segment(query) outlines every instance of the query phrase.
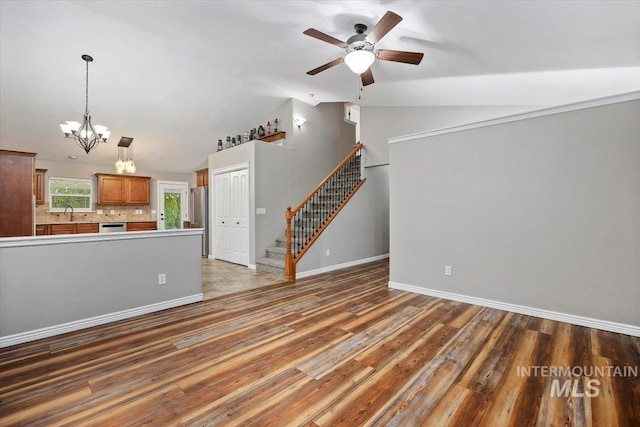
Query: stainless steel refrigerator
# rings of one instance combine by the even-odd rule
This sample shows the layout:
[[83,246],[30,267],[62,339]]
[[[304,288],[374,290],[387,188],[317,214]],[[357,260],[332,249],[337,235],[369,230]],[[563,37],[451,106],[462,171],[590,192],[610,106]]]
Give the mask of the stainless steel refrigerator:
[[191,228],[204,228],[205,230],[202,239],[202,257],[208,257],[209,253],[209,214],[208,191],[208,187],[206,186],[195,187],[190,189],[190,223]]

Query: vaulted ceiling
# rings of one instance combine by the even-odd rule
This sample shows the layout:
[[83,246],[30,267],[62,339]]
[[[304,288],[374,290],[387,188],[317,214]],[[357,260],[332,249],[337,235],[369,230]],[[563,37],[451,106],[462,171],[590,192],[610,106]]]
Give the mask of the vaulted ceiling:
[[[65,161],[72,154],[85,163],[112,164],[116,156],[116,144],[121,135],[134,137],[136,163],[140,169],[191,172],[205,160],[218,138],[254,127],[291,96],[309,103],[345,101],[365,106],[555,105],[640,90],[640,1],[319,1],[0,1],[0,144],[2,148],[37,152],[40,159]],[[305,72],[345,54],[339,48],[301,34],[310,26],[344,41],[354,33],[353,24],[363,23],[371,27],[390,9],[404,18],[376,47],[426,53],[420,66],[378,61],[371,66],[376,82],[360,91],[359,78],[343,64],[311,77]],[[111,141],[86,154],[61,134],[58,125],[66,120],[80,121],[84,109],[85,65],[80,56],[86,53],[95,57],[89,69],[89,107],[94,123],[105,125],[112,131]]]

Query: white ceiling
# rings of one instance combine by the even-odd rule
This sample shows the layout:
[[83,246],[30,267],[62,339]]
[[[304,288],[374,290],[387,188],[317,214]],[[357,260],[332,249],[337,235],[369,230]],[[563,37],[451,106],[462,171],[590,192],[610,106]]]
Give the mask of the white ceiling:
[[[191,172],[204,161],[218,139],[256,126],[291,96],[309,103],[348,101],[364,106],[536,105],[549,106],[640,90],[640,1],[339,1],[0,1],[0,141],[2,148],[38,152],[38,159],[65,160],[73,153],[84,163],[112,164],[117,154],[116,144],[121,136],[134,137],[135,161],[142,170]],[[345,54],[339,48],[301,34],[310,26],[344,41],[353,34],[353,24],[360,22],[372,27],[388,9],[405,18],[375,47],[426,53],[420,66],[378,61],[371,66],[376,83],[365,88],[359,101],[359,78],[343,64],[311,77],[305,72]],[[85,64],[80,58],[85,52],[95,58],[89,69],[89,107],[94,123],[109,126],[112,138],[87,155],[59,132],[58,124],[68,120],[80,121],[84,110]]]

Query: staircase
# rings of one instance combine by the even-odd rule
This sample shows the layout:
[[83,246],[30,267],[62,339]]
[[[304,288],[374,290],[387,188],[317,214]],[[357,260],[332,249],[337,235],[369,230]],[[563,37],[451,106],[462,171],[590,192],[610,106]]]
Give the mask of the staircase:
[[275,246],[267,249],[267,256],[256,261],[257,270],[283,275],[289,280],[295,280],[295,265],[308,249],[365,181],[362,177],[361,168],[361,154],[362,144],[358,143],[352,151],[300,204],[294,209],[288,207],[285,215],[287,226],[284,237],[278,238]]

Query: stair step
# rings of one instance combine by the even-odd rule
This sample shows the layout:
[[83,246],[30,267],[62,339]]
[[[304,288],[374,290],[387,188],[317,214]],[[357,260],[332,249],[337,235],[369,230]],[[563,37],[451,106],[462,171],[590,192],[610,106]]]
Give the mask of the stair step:
[[271,247],[266,250],[267,254],[267,258],[271,259],[282,260],[284,261],[286,253],[286,247]]
[[257,270],[279,275],[284,275],[284,270],[285,264],[284,260],[279,260],[271,258],[262,258],[257,260],[256,261],[256,268]]
[[271,258],[261,258],[256,261],[256,264],[268,265],[269,266],[280,268],[284,268],[285,264],[284,260],[280,260]]
[[[276,239],[276,241],[277,247],[286,248],[286,238],[284,237],[280,237]],[[293,238],[292,241],[292,246],[296,243],[302,243],[303,241],[302,239],[298,238]]]
[[316,208],[320,209],[330,207],[334,204],[332,200],[322,199],[324,200],[319,200],[312,203],[311,206],[312,208]]

